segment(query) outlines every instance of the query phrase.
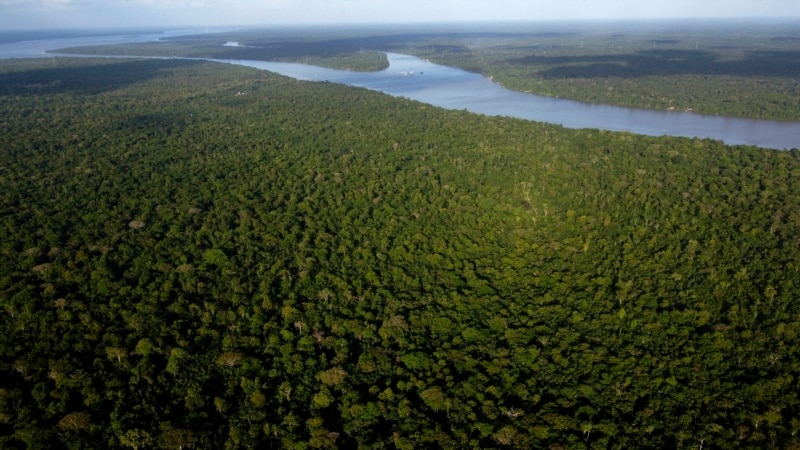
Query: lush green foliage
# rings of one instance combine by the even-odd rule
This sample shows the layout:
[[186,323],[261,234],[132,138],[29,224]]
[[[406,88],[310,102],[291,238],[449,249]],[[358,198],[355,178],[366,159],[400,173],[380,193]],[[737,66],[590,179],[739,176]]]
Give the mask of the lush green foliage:
[[800,285],[800,153],[722,146],[719,142],[581,130],[442,110],[356,88],[300,82],[241,67],[189,61],[58,59],[0,63],[0,328],[0,446],[7,449],[48,448],[442,447],[599,448],[752,448],[796,446],[800,420]]

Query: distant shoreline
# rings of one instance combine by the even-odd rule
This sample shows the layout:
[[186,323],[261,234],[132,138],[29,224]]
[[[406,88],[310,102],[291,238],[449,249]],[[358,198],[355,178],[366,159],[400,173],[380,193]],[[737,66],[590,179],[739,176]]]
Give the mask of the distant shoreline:
[[138,35],[143,34],[166,33],[165,29],[159,28],[116,28],[114,29],[91,29],[87,30],[67,29],[16,30],[0,31],[0,43],[5,44],[54,39],[71,38],[80,38],[112,35],[116,36],[121,35]]
[[0,30],[0,44],[8,44],[57,39],[76,38],[87,38],[105,36],[133,36],[163,34],[165,38],[177,35],[216,33],[230,31],[230,28],[188,27],[174,26],[176,27],[126,27],[82,29],[31,29],[9,30]]
[[767,25],[800,23],[800,16],[792,17],[776,17],[737,17],[703,18],[602,19],[592,20],[554,20],[462,21],[422,22],[329,23],[313,24],[274,24],[270,23],[197,26],[178,25],[168,26],[139,26],[80,28],[28,28],[0,30],[0,43],[10,43],[37,40],[115,35],[131,35],[161,33],[168,35],[174,31],[183,34],[187,31],[195,31],[200,34],[239,30],[280,29],[298,30],[319,28],[340,29],[368,29],[373,28],[383,30],[394,28],[403,28],[432,29],[474,27],[501,27],[511,33],[519,32],[514,26],[524,27],[534,24],[545,29],[552,26],[562,27],[566,25],[584,26],[593,24],[606,26],[610,24],[629,25],[650,25],[660,23],[678,27],[691,27],[704,24],[762,24]]

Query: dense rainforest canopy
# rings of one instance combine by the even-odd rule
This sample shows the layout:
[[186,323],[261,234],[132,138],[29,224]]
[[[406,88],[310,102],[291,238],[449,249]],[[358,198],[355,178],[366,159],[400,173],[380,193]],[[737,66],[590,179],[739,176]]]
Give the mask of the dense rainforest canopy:
[[257,70],[196,61],[51,58],[0,62],[0,419],[0,448],[121,448],[797,448],[800,441],[800,153],[725,146],[715,141],[564,129],[557,126],[443,110],[373,92],[333,84],[300,82]]

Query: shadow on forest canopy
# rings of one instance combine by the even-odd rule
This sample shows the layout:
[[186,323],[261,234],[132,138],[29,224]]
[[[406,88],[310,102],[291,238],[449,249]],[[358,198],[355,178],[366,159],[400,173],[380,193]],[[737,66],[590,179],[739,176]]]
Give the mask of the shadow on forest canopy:
[[664,76],[693,74],[698,75],[768,76],[795,77],[800,73],[800,52],[792,51],[748,51],[742,58],[721,60],[716,52],[700,50],[648,50],[628,55],[565,56],[532,56],[507,60],[511,64],[529,66],[544,66],[549,68],[542,71],[541,75],[547,78],[584,78],[607,77],[632,78],[651,76]]
[[116,90],[132,84],[143,82],[158,76],[165,70],[180,66],[200,64],[196,61],[176,60],[136,60],[124,61],[106,58],[92,66],[59,66],[61,58],[53,58],[54,67],[42,68],[0,74],[0,95],[33,95],[63,93],[90,95]]

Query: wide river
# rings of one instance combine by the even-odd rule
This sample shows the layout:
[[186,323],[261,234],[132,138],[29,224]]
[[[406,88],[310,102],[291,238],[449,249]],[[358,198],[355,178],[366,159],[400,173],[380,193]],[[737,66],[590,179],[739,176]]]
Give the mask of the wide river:
[[217,60],[271,71],[302,80],[334,82],[371,89],[449,109],[464,109],[481,114],[513,117],[562,125],[569,128],[593,128],[657,136],[666,135],[717,139],[729,144],[745,144],[776,149],[800,148],[800,122],[787,122],[744,119],[704,115],[687,112],[648,110],[587,103],[534,95],[506,89],[484,76],[459,69],[435,64],[407,55],[387,52],[390,68],[379,72],[352,72],[299,64],[242,60]]
[[[470,111],[488,115],[505,116],[557,124],[570,128],[591,128],[635,133],[656,136],[666,135],[717,139],[732,145],[743,144],[775,149],[800,148],[800,122],[787,122],[745,119],[703,115],[686,112],[648,110],[578,102],[569,100],[539,96],[506,89],[484,76],[459,69],[435,64],[407,55],[387,53],[390,65],[388,69],[377,72],[355,72],[323,68],[310,65],[246,60],[212,60],[267,70],[302,80],[334,82],[383,92],[395,96],[408,98],[444,108]],[[53,56],[45,51],[75,46],[151,41],[184,33],[164,33],[101,37],[57,39],[0,44],[0,58],[35,57]]]

